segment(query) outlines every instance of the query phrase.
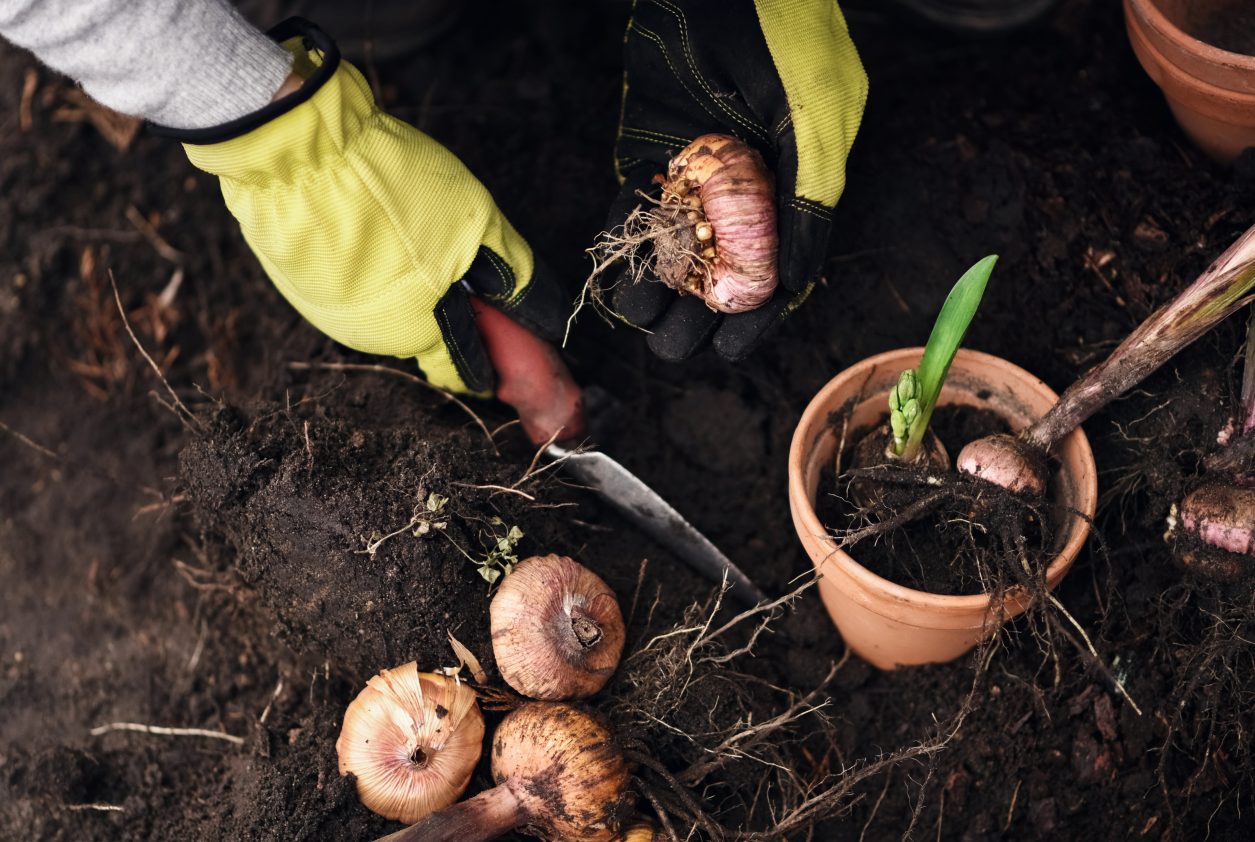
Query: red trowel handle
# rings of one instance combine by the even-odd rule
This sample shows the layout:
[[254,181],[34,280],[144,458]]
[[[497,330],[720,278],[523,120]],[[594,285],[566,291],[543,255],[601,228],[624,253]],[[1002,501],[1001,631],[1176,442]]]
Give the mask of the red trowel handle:
[[496,396],[516,410],[525,433],[533,443],[539,445],[549,441],[557,431],[557,442],[582,438],[586,428],[581,391],[556,349],[496,308],[473,295],[470,299],[481,338],[497,375]]

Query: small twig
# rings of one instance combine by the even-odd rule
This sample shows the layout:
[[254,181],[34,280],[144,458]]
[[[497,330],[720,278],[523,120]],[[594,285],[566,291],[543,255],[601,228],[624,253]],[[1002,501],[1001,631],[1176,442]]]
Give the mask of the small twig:
[[188,498],[186,494],[176,494],[167,499],[163,499],[153,503],[147,504],[138,508],[132,517],[132,521],[136,520],[140,517],[151,512],[164,510],[182,503],[186,502]]
[[62,806],[67,810],[73,812],[89,811],[112,812],[124,812],[124,807],[120,805],[96,802],[98,803],[67,804]]
[[274,703],[284,688],[284,682],[281,674],[268,701],[259,718],[260,724],[265,724],[270,714]]
[[627,615],[627,620],[629,625],[635,616],[639,597],[643,586],[646,572],[648,565],[648,558],[642,558],[639,568],[637,580],[630,605],[630,609]]
[[53,451],[37,443],[25,435],[10,427],[3,422],[0,422],[0,430],[8,433],[22,443],[39,453],[54,460],[60,461],[60,456]]
[[131,731],[163,736],[192,737],[202,737],[222,740],[235,745],[244,745],[244,738],[220,731],[196,728],[186,728],[168,727],[126,722],[114,722],[92,728],[90,732],[90,736],[98,736],[115,731]]
[[374,364],[289,362],[287,366],[290,370],[303,370],[354,371],[390,374],[404,379],[436,393],[459,408],[473,420],[496,451],[496,446],[491,433],[484,422],[470,407],[451,392],[436,386],[413,374],[383,365]]
[[19,107],[19,128],[22,133],[28,132],[33,127],[33,110],[32,106],[39,79],[37,69],[30,67],[25,71]]
[[182,264],[185,258],[183,253],[169,244],[134,205],[128,205],[126,212],[127,218],[160,256],[168,261],[177,265]]
[[[1052,593],[1047,593],[1048,600],[1076,630],[1081,637],[1089,654],[1111,681],[1122,697],[1127,701],[1138,716],[1142,716],[1143,712],[1133,699],[1126,689],[1122,681],[1109,670],[1082,626]],[[1063,630],[1066,635],[1072,636]]]
[[1018,796],[1022,786],[1023,780],[1019,779],[1014,790],[1002,830],[1004,833],[1008,831],[1012,824],[1016,805],[1018,801]]
[[145,349],[131,327],[124,308],[112,269],[109,269],[108,273],[117,308],[124,327],[133,343],[155,373],[171,398],[174,406],[183,412],[182,420],[198,432],[202,429],[199,421],[180,399],[163,374],[160,368]]
[[503,486],[495,484],[476,484],[460,482],[455,482],[454,485],[462,487],[517,495],[531,502],[536,502],[535,496],[516,488]]
[[559,428],[542,444],[537,448],[527,468],[517,481],[513,483],[511,487],[516,488],[523,483],[565,460],[565,456],[539,469],[536,466],[541,458],[562,432],[562,428]]
[[868,526],[853,530],[835,531],[834,537],[841,548],[849,547],[868,537],[886,533],[918,518],[944,499],[947,495],[947,491],[938,491],[925,496],[915,501],[890,518],[879,521]]

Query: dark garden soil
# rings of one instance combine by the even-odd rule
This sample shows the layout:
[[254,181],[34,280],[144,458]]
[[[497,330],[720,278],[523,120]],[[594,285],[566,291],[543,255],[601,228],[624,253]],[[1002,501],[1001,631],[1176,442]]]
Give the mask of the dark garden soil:
[[[415,658],[427,669],[452,664],[450,632],[492,667],[485,626],[487,587],[472,564],[509,525],[523,530],[520,553],[569,552],[604,575],[630,612],[629,647],[670,628],[710,587],[591,498],[548,474],[523,480],[532,454],[515,426],[489,440],[460,409],[396,374],[316,366],[379,364],[325,340],[296,316],[264,279],[208,177],[192,169],[177,146],[144,134],[120,153],[89,123],[64,82],[18,50],[0,48],[0,683],[0,838],[18,840],[367,840],[397,827],[368,813],[336,771],[334,743],[342,710],[371,671]],[[952,280],[984,253],[1003,255],[967,345],[1006,357],[1061,390],[1254,221],[1255,158],[1221,171],[1188,145],[1129,50],[1116,2],[1068,2],[1038,31],[977,42],[906,29],[870,1],[848,4],[853,30],[873,82],[871,100],[840,207],[824,285],[754,359],[735,367],[708,355],[676,366],[652,359],[638,334],[584,317],[568,350],[578,378],[608,389],[622,406],[600,442],[684,511],[766,589],[781,593],[810,567],[789,523],[785,467],[791,431],[809,397],[843,366],[876,352],[921,342]],[[1255,828],[1255,608],[1248,588],[1221,591],[1183,576],[1160,538],[1170,502],[1192,482],[1234,396],[1242,326],[1235,319],[1088,424],[1104,491],[1094,541],[1057,592],[1107,666],[1055,633],[1053,654],[1020,621],[990,655],[967,716],[944,748],[858,782],[842,815],[789,839],[1020,838],[1250,839]],[[577,289],[614,185],[609,162],[618,109],[624,4],[503,4],[467,17],[421,57],[377,71],[388,106],[449,145],[486,183],[509,216]],[[933,736],[962,706],[974,679],[971,661],[883,674],[850,657],[827,689],[829,722],[776,749],[804,784]],[[760,721],[780,710],[776,686],[807,693],[845,653],[813,592],[804,595],[742,665],[741,703]],[[777,790],[759,786],[765,768],[733,763],[698,794],[725,824],[767,828]],[[136,333],[198,420],[185,423],[161,404],[170,398],[127,338],[111,298],[111,270]],[[626,734],[675,770],[699,753],[684,735]],[[208,729],[241,738],[223,739],[90,729],[113,721]],[[413,535],[432,491],[449,498],[447,534]],[[501,406],[474,403],[490,430],[510,420]],[[712,692],[689,701],[716,716],[728,695]],[[599,705],[632,695],[620,680]]]
[[[994,586],[981,574],[998,569],[988,533],[994,531],[994,512],[987,511],[974,518],[969,500],[956,497],[942,500],[927,512],[897,528],[864,537],[850,550],[864,567],[885,578],[907,587],[944,595],[977,595]],[[835,532],[844,533],[896,521],[905,509],[920,498],[919,485],[891,484],[865,479],[852,479],[843,472],[852,467],[871,468],[884,463],[857,464],[853,444],[842,456],[842,475],[837,477],[835,465],[821,474],[816,510],[822,524]],[[941,406],[934,412],[929,426],[953,461],[965,444],[987,436],[1010,431],[1006,421],[990,410],[961,406]],[[1035,569],[1049,561],[1049,554],[1038,549],[1049,549],[1050,538],[1018,508],[997,519],[1010,533],[1023,538],[1032,550],[1025,554]],[[850,439],[857,443],[882,431],[888,421],[887,413],[876,430],[856,429]],[[878,443],[875,452],[884,451]]]

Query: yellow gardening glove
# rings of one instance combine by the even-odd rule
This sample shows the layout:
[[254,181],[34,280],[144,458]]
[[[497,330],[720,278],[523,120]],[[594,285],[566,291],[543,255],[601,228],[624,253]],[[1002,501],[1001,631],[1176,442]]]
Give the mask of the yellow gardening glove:
[[487,190],[452,153],[425,134],[381,111],[360,71],[340,58],[333,42],[312,25],[294,18],[270,33],[297,55],[296,72],[309,77],[297,92],[238,122],[215,129],[181,133],[191,163],[220,178],[223,195],[255,254],[281,293],[305,318],[333,339],[365,353],[414,358],[432,384],[457,391],[487,393],[492,389],[493,373],[475,329],[466,289],[483,296],[543,337],[558,338],[564,326],[566,302],[559,285],[537,268],[528,245],[501,214]]

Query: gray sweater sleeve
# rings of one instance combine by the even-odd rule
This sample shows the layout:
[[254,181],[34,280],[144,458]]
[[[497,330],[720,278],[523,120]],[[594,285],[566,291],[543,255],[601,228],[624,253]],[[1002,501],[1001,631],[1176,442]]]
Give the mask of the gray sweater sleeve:
[[292,56],[243,19],[227,0],[0,0],[0,35],[34,53],[42,62],[80,82],[90,96],[112,109],[173,128],[194,129],[214,127],[262,108],[269,102],[291,69]]

